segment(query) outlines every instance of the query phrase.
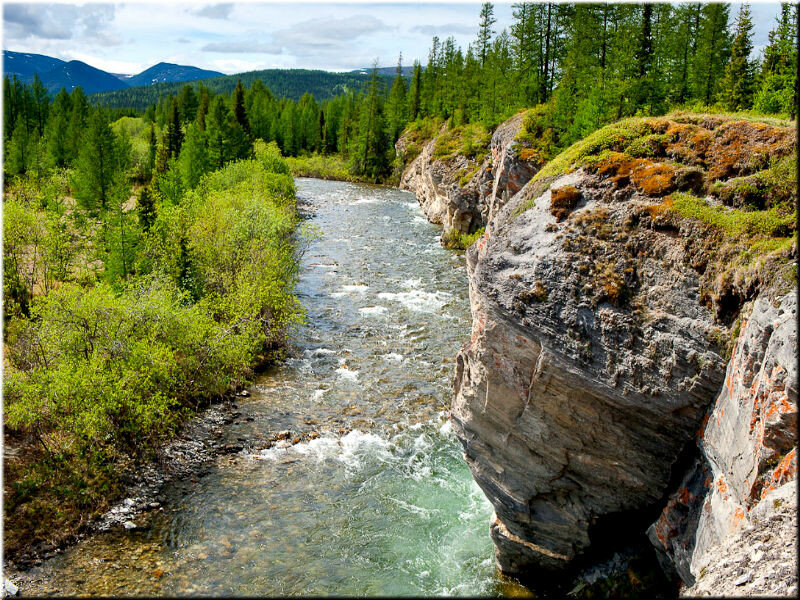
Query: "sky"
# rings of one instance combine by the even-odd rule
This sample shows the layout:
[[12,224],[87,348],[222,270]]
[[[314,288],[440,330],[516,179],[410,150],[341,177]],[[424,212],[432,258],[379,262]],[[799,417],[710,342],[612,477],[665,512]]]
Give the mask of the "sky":
[[[112,73],[136,74],[161,61],[215,70],[228,74],[268,68],[301,68],[346,71],[371,66],[376,60],[379,66],[395,66],[402,51],[404,65],[411,65],[415,59],[425,64],[433,35],[444,39],[452,35],[463,49],[475,39],[481,5],[477,2],[357,2],[353,3],[315,2],[244,2],[211,4],[163,2],[87,3],[82,4],[14,3],[3,1],[3,49],[43,54],[65,60],[79,60]],[[754,25],[754,45],[757,52],[764,47],[778,11],[778,3],[751,3]],[[512,3],[495,2],[496,32],[510,26],[512,19]],[[731,16],[738,12],[738,4],[731,7]]]

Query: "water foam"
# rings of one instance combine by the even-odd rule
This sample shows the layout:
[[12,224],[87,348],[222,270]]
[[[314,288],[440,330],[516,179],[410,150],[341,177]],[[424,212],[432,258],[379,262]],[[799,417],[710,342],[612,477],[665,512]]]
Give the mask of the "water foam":
[[354,382],[358,380],[359,371],[350,369],[344,366],[337,369],[336,372],[342,379],[348,380]]
[[378,294],[379,298],[400,303],[410,310],[417,312],[431,313],[439,310],[447,304],[451,296],[449,293],[440,291],[432,292],[428,292],[418,289],[413,289],[407,292],[382,292]]
[[387,308],[383,306],[372,306],[360,308],[359,312],[366,315],[373,315],[382,314],[386,312]]

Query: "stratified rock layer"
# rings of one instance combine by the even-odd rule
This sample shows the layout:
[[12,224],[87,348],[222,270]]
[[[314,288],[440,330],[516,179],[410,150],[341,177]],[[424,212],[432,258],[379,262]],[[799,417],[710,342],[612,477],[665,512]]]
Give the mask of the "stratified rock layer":
[[[697,438],[703,457],[686,476],[682,485],[649,531],[650,538],[659,549],[667,553],[686,584],[691,586],[709,572],[721,569],[724,563],[731,563],[735,546],[733,540],[745,527],[754,530],[753,518],[771,507],[773,491],[795,480],[797,475],[797,297],[791,294],[774,300],[762,297],[755,301],[750,316],[743,325],[727,369],[725,382],[713,406],[704,429]],[[732,580],[724,590],[719,580],[710,590],[726,594],[757,593],[774,594],[770,586],[749,586],[747,581],[736,586]],[[787,528],[793,540],[796,536],[796,514],[794,519],[772,519],[771,529]],[[782,493],[793,495],[788,501],[796,503],[796,490],[793,485]],[[775,570],[781,565],[760,564],[759,570]],[[773,557],[779,562],[783,560],[780,552]],[[763,562],[770,558],[762,551]],[[690,588],[688,594],[701,593]],[[784,497],[777,505],[788,502]]]
[[[426,217],[432,222],[442,225],[445,232],[452,230],[467,234],[486,226],[492,210],[500,208],[506,200],[518,192],[538,170],[540,162],[523,160],[519,155],[525,144],[515,139],[522,126],[523,114],[518,114],[497,127],[492,137],[488,150],[474,159],[459,155],[441,159],[435,157],[436,137],[426,142],[418,156],[404,169],[399,188],[414,192]],[[401,138],[397,143],[398,154],[404,155],[408,140]],[[473,174],[465,181],[467,173]]]
[[[473,325],[471,339],[458,356],[451,418],[473,475],[496,509],[491,528],[498,566],[504,573],[529,576],[537,570],[563,570],[593,545],[602,544],[592,534],[642,509],[655,507],[665,493],[672,467],[684,447],[690,443],[723,380],[725,363],[712,340],[717,331],[711,312],[699,302],[698,274],[687,265],[683,241],[672,232],[639,225],[654,201],[637,193],[610,204],[598,178],[580,170],[556,179],[531,208],[512,220],[510,216],[526,198],[521,194],[498,213],[490,232],[467,252]],[[551,214],[552,191],[569,186],[580,198],[566,222]]]

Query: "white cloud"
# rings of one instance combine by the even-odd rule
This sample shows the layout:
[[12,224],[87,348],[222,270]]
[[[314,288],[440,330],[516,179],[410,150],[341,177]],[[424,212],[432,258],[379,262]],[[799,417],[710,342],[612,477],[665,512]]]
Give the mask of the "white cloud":
[[214,19],[221,19],[223,20],[228,19],[234,7],[233,3],[219,3],[221,4],[208,5],[194,11],[192,12],[199,16]]

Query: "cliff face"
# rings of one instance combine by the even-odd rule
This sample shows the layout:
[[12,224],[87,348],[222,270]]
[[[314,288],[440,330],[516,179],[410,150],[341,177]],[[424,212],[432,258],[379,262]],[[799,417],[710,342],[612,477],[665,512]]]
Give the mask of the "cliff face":
[[[744,218],[736,207],[752,203],[742,182],[771,181],[774,162],[797,152],[793,129],[705,118],[636,120],[601,131],[551,162],[515,196],[496,206],[486,234],[467,253],[473,323],[471,338],[457,357],[451,420],[473,474],[496,510],[490,526],[500,570],[527,578],[539,571],[563,572],[589,551],[616,541],[625,530],[643,531],[663,512],[650,535],[688,583],[714,549],[764,494],[796,476],[796,373],[786,361],[797,356],[796,338],[788,334],[797,312],[789,297],[776,301],[774,282],[783,278],[796,250],[789,236],[792,229],[727,226]],[[744,324],[730,365],[725,357],[740,310],[761,294],[748,321]],[[779,218],[787,200],[769,189],[761,195],[763,215]],[[665,500],[680,480],[700,438],[703,457],[672,498]],[[754,267],[746,250],[760,244],[768,248]],[[695,195],[714,191],[706,200]]]
[[664,494],[672,465],[693,435],[723,379],[724,361],[711,341],[716,332],[712,312],[700,305],[697,273],[685,266],[686,254],[680,239],[649,227],[629,228],[624,224],[649,205],[641,200],[609,205],[594,197],[591,176],[581,171],[558,178],[550,189],[577,189],[584,196],[570,220],[559,225],[551,213],[553,193],[549,190],[536,199],[535,206],[472,247],[468,256],[473,327],[471,341],[458,355],[452,421],[474,476],[496,508],[491,530],[501,570],[517,575],[535,567],[560,571],[592,545],[592,531],[604,528],[604,518],[654,505]]
[[[725,382],[698,437],[703,456],[697,461],[648,533],[655,546],[667,553],[686,584],[698,584],[687,593],[730,593],[734,586],[720,587],[721,582],[709,583],[708,573],[717,573],[730,563],[737,552],[735,540],[747,529],[753,531],[763,520],[772,525],[771,537],[780,538],[783,532],[797,531],[796,513],[786,513],[786,518],[772,518],[782,505],[796,503],[796,488],[793,484],[797,471],[797,297],[791,294],[771,301],[764,297],[757,300],[738,337],[726,374]],[[751,549],[759,540],[752,540],[736,564],[743,569],[754,571],[754,576],[738,585],[741,593],[770,595],[783,590],[773,588],[781,566],[790,567],[780,550],[794,550],[794,539],[790,548],[778,547],[778,553],[766,552],[773,544],[765,544],[761,553],[757,547],[752,553],[760,560],[750,560]]]
[[[488,148],[481,149],[476,157],[470,157],[457,153],[441,158],[437,157],[437,143],[447,130],[443,126],[437,135],[423,145],[419,154],[406,166],[401,177],[400,188],[414,192],[426,216],[431,222],[441,224],[445,232],[452,230],[467,234],[486,226],[492,207],[492,196],[496,197],[495,205],[499,205],[520,190],[536,172],[541,164],[520,157],[525,144],[515,138],[522,128],[522,115],[517,115],[499,126],[492,135]],[[399,155],[405,156],[410,143],[405,135],[398,140],[396,147]]]

